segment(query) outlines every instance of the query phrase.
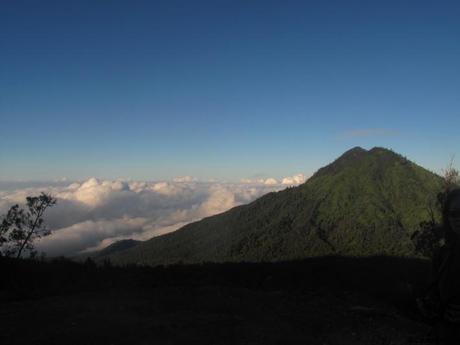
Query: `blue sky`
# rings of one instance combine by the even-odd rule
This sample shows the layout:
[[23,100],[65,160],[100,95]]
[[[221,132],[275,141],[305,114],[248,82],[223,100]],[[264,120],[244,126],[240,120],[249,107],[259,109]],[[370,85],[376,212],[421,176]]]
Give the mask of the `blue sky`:
[[456,167],[460,161],[460,4],[455,1],[84,1],[35,1],[5,0],[0,5],[0,180],[52,180],[57,178],[82,179],[92,176],[104,178],[165,179],[183,175],[230,180],[263,175],[278,178],[300,172],[310,174],[353,146],[391,148],[435,172],[446,166],[452,154],[456,155]]

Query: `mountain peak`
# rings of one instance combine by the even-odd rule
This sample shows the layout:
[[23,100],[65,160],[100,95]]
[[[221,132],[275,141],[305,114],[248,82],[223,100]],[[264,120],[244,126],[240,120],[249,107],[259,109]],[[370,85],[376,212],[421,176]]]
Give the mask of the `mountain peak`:
[[359,146],[356,146],[344,152],[336,161],[343,159],[355,158],[360,157],[368,153],[368,151],[363,148]]
[[372,153],[390,153],[395,155],[399,155],[392,150],[387,148],[381,147],[375,146],[377,147],[374,147],[367,152]]
[[351,153],[357,153],[366,152],[368,151],[363,148],[359,146],[356,146],[344,152],[344,154]]
[[346,166],[353,164],[357,161],[361,160],[364,157],[368,155],[368,151],[361,147],[357,146],[348,150],[330,164],[320,169],[316,172],[312,178],[326,174],[335,173],[341,170]]
[[356,167],[360,164],[371,161],[376,161],[380,162],[380,167],[390,166],[392,164],[397,161],[407,163],[407,159],[401,155],[389,149],[382,147],[374,147],[369,150],[367,150],[359,146],[357,146],[350,149],[345,152],[333,162],[317,171],[313,176],[320,176],[337,173],[351,167]]

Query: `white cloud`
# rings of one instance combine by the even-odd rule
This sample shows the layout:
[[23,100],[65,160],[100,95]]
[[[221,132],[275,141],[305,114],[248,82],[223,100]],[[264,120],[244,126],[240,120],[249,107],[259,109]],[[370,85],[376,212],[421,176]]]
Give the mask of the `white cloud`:
[[50,236],[42,239],[38,245],[38,249],[46,252],[50,255],[59,255],[69,253],[75,253],[83,251],[89,247],[97,247],[98,244],[113,237],[130,236],[137,233],[141,233],[144,227],[148,224],[148,220],[144,218],[131,218],[126,217],[118,219],[92,221],[94,220],[87,220],[83,222],[74,224],[68,227],[57,230]]
[[252,185],[262,184],[271,186],[280,185],[286,185],[293,186],[298,185],[303,183],[307,180],[307,176],[301,173],[292,176],[288,176],[281,179],[281,182],[280,182],[274,178],[260,179],[247,179],[249,178],[242,179],[239,181],[243,184],[254,184]]
[[175,182],[190,182],[197,181],[197,179],[191,176],[179,176],[181,177],[176,177],[172,180]]
[[276,185],[280,183],[276,180],[277,179],[272,178],[270,178],[266,179],[263,183],[266,185]]
[[204,217],[211,215],[217,214],[225,211],[237,205],[235,197],[235,192],[233,192],[227,187],[219,185],[213,185],[209,190],[209,195],[207,199],[200,205],[199,210],[199,215],[202,215]]
[[307,178],[304,174],[300,173],[293,176],[283,178],[281,183],[284,185],[296,185],[304,183],[307,179]]
[[4,214],[12,204],[24,202],[27,195],[38,195],[41,191],[50,193],[58,199],[58,204],[46,212],[45,219],[53,233],[39,242],[38,249],[46,252],[50,255],[71,255],[92,249],[99,249],[118,240],[130,238],[144,240],[175,230],[190,222],[225,211],[235,206],[250,202],[264,194],[286,188],[273,178],[251,183],[199,182],[192,178],[181,179],[175,182],[117,181],[106,181],[92,178],[85,181],[62,185],[36,186],[17,189],[0,191],[0,215]]

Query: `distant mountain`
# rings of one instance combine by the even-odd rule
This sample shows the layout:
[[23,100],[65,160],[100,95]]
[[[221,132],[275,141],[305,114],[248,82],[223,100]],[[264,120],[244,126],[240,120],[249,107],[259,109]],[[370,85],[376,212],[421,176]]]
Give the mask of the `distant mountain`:
[[175,232],[154,238],[129,249],[109,255],[114,262],[121,263],[166,264],[180,262],[184,263],[238,261],[279,261],[331,254],[360,256],[379,254],[405,256],[414,254],[414,248],[410,238],[420,222],[429,218],[428,205],[435,200],[436,194],[441,188],[442,178],[388,149],[376,147],[370,150],[356,147],[346,152],[332,163],[320,169],[305,183],[299,186],[267,194],[249,204],[236,207],[228,211],[185,226]]

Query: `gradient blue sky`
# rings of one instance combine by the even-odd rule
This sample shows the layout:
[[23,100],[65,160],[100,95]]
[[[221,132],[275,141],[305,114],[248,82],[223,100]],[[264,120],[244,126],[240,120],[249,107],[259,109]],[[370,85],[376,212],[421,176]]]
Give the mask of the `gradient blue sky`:
[[180,175],[231,180],[260,175],[278,178],[300,172],[310,174],[353,146],[391,148],[435,172],[446,166],[453,153],[460,162],[460,1],[430,1],[68,1],[33,1],[5,0],[0,3],[0,180],[50,180],[60,177],[79,179],[95,176],[104,178],[165,179]]

